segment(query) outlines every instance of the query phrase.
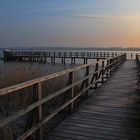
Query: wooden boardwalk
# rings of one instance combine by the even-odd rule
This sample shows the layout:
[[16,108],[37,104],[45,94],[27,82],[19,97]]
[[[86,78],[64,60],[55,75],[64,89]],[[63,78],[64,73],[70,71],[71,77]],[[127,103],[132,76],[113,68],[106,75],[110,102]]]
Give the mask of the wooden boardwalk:
[[[96,63],[94,62],[87,64],[82,65],[72,68],[71,68],[55,73],[41,77],[28,81],[8,87],[0,89],[0,96],[2,100],[4,96],[11,95],[18,98],[21,94],[29,95],[33,95],[33,102],[26,106],[19,108],[20,104],[16,104],[19,109],[15,111],[9,113],[7,109],[5,114],[9,114],[1,119],[0,120],[0,130],[8,126],[13,133],[13,128],[8,124],[16,122],[18,118],[19,120],[25,114],[27,118],[26,124],[25,122],[25,127],[23,125],[23,131],[19,135],[15,134],[14,139],[20,140],[31,139],[35,138],[38,140],[42,140],[44,135],[48,136],[48,132],[46,133],[43,129],[43,124],[50,128],[50,125],[46,125],[51,121],[57,120],[59,113],[67,108],[69,112],[73,112],[77,100],[82,97],[87,97],[90,89],[94,89],[109,79],[113,72],[117,70],[126,59],[126,54],[122,54],[117,56],[101,60],[97,59]],[[48,86],[46,82],[50,80],[58,80],[58,78],[67,78],[67,79],[62,87],[57,88],[53,87],[54,89],[51,94],[48,95],[47,89],[49,89],[49,84]],[[55,108],[50,112],[44,110],[49,110],[50,107],[47,106],[47,104],[52,104],[52,101],[56,101],[55,104]],[[75,75],[82,72],[83,72],[83,76],[78,80]],[[3,137],[7,136],[5,132],[2,132],[0,139],[6,139]],[[2,106],[9,105],[11,106],[11,101],[10,103],[8,99]],[[80,90],[75,89],[76,86],[78,86]],[[60,118],[66,114],[61,113],[62,116]],[[25,128],[28,124],[29,128]],[[47,96],[44,96],[46,93],[47,92]],[[61,99],[64,101],[57,100]],[[44,111],[47,112],[48,113],[44,113]],[[20,100],[24,100],[23,98]],[[65,97],[65,99],[62,98]]]
[[39,51],[19,51],[13,50],[15,51],[9,50],[5,50],[3,51],[4,57],[4,61],[19,61],[36,62],[48,62],[49,58],[51,63],[55,64],[56,60],[62,59],[60,60],[62,64],[66,64],[66,60],[70,60],[71,62],[71,64],[76,64],[76,60],[83,60],[83,63],[86,64],[88,63],[88,60],[95,59],[106,59],[112,57],[118,56],[125,53],[113,52],[57,52]]
[[135,61],[131,60],[126,60],[114,74],[110,79],[94,92],[95,94],[90,97],[81,104],[77,110],[76,110],[56,127],[49,137],[49,140],[96,140],[100,139],[109,140],[140,140],[140,106],[138,93],[137,88],[137,79],[136,66]]

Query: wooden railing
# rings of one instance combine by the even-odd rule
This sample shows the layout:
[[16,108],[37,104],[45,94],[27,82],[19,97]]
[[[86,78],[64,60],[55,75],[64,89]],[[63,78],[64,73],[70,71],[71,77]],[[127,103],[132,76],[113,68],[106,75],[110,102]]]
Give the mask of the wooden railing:
[[102,58],[107,57],[113,57],[121,54],[122,53],[112,52],[56,52],[40,51],[13,51],[13,55],[16,56],[34,56],[38,57],[36,56],[40,57],[38,56],[50,57],[54,57],[58,58],[63,57],[71,57],[69,58],[74,57],[78,57],[76,58],[80,57],[78,58],[82,57],[86,57],[90,58],[91,56],[91,58],[96,57],[104,57]]
[[[126,52],[121,51],[123,52],[119,51],[121,52],[117,51],[111,52],[108,51],[104,52],[97,51],[93,52],[86,51],[88,52],[79,52],[81,51],[74,52],[66,51],[68,52],[50,51],[14,51],[13,54],[15,57],[18,56],[25,56],[29,57],[33,56],[38,57],[49,57],[62,58],[60,57],[73,58],[71,57],[75,58],[79,58],[83,57],[88,58],[105,58],[114,57],[122,54]],[[137,54],[137,52],[132,52],[134,53],[128,52],[127,51],[127,55],[128,59],[135,59]]]
[[138,54],[139,56],[139,53],[138,52],[134,52],[132,53],[128,53],[127,55],[127,59],[131,59],[135,60]]
[[60,52],[56,52],[40,51],[16,51],[4,50],[4,60],[7,61],[45,61],[48,59],[46,58],[51,58],[51,62],[55,63],[55,59],[60,58],[62,59],[62,63],[66,64],[65,63],[65,60],[66,58],[71,59],[72,64],[73,63],[75,63],[75,59],[82,59],[84,60],[84,64],[86,64],[88,59],[97,59],[95,58],[105,59],[110,57],[114,57],[125,53],[117,52],[62,52],[64,51]]
[[[0,90],[0,97],[5,96],[3,95],[13,94],[13,93],[25,88],[33,86],[34,88],[35,86],[37,90],[37,94],[38,100],[33,103],[22,109],[16,112],[1,120],[0,121],[0,128],[2,128],[6,125],[25,114],[35,109],[37,109],[38,118],[38,122],[32,127],[28,130],[23,133],[22,135],[17,138],[17,140],[21,140],[25,139],[30,136],[35,132],[37,131],[38,133],[39,139],[42,139],[42,126],[51,119],[56,116],[59,112],[63,110],[67,107],[70,106],[70,110],[73,111],[74,107],[74,103],[78,98],[84,94],[88,96],[89,90],[92,88],[97,88],[99,84],[101,84],[108,79],[114,71],[118,68],[120,64],[126,60],[126,54],[125,54],[103,60],[97,60],[96,64],[94,63],[87,64],[78,66],[76,67],[52,74],[45,76],[29,81],[9,87],[1,89]],[[42,93],[42,82],[60,77],[67,74],[69,75],[69,85],[47,96],[43,98]],[[70,99],[61,105],[51,113],[43,118],[42,113],[42,105],[50,100],[59,96],[67,90],[70,90],[70,95],[71,95]],[[80,70],[82,69],[86,70],[85,71],[85,76],[81,80],[75,81],[75,79],[74,74]],[[75,94],[74,93],[74,87],[81,83],[81,89],[79,93]],[[92,73],[91,70],[93,70],[93,65],[95,69]]]
[[136,57],[137,70],[138,78],[138,86],[140,89],[140,54],[137,54]]
[[85,51],[87,52],[77,51],[77,49],[75,53],[75,51],[69,51],[71,50],[66,51],[62,51],[60,52],[59,50],[55,51],[51,51],[47,50],[49,51],[41,50],[43,51],[33,50],[26,50],[28,51],[22,50],[23,51],[17,50],[4,50],[3,53],[4,54],[4,58],[2,58],[9,61],[14,60],[22,60],[22,58],[29,59],[34,58],[32,57],[37,58],[89,58],[87,59],[99,58],[106,59],[104,58],[114,57],[122,54],[125,53],[127,54],[126,58],[129,59],[136,59],[136,54],[137,56],[138,52],[128,51],[103,51],[105,52],[98,51],[100,52],[96,51]]

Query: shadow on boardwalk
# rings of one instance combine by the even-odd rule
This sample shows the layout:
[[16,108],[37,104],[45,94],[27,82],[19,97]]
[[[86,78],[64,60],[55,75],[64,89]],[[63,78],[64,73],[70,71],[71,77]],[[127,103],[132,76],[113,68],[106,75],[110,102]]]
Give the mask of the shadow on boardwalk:
[[140,140],[140,110],[139,97],[137,89],[137,79],[136,66],[134,60],[127,60],[109,80],[93,93],[96,93],[90,97],[81,104],[77,110],[76,110],[61,123],[59,125],[51,134],[49,137],[49,140],[91,140],[95,139],[114,140]]

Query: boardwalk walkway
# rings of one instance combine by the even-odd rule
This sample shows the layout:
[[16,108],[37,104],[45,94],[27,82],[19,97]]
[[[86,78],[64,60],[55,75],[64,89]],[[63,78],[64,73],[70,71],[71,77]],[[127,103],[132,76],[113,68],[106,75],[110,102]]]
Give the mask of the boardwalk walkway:
[[49,140],[98,140],[102,139],[107,140],[140,140],[140,105],[138,102],[137,82],[136,73],[136,66],[134,60],[128,60],[123,64],[122,64],[117,72],[101,87],[94,92],[95,96],[90,97],[81,104],[77,110],[76,110],[62,122],[59,125],[50,135]]

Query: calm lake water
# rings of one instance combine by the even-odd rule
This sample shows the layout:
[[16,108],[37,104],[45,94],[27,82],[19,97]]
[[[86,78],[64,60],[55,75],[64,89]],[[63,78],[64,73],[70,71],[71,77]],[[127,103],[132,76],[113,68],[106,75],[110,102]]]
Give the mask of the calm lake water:
[[[33,63],[23,62],[8,62],[4,63],[1,59],[0,61],[0,88],[1,88],[12,85],[29,80],[52,73],[60,71],[67,68],[71,67],[71,66],[68,60],[66,63],[68,64],[64,65],[61,65],[60,62],[58,62],[54,65],[47,63],[39,63],[31,62]],[[95,51],[91,49],[73,50],[61,50],[57,49],[59,50],[46,50],[48,51],[71,52],[95,52]],[[126,54],[127,52],[127,58],[130,59],[131,57],[131,53],[133,53],[134,54],[133,59],[136,53],[140,53],[140,51],[125,51]],[[82,64],[83,62],[84,61],[77,60],[76,64]],[[0,52],[0,56],[3,57],[2,50]],[[111,52],[115,52],[113,51],[108,51]],[[121,51],[116,51],[119,52],[123,52]],[[42,49],[41,51],[43,51]]]

